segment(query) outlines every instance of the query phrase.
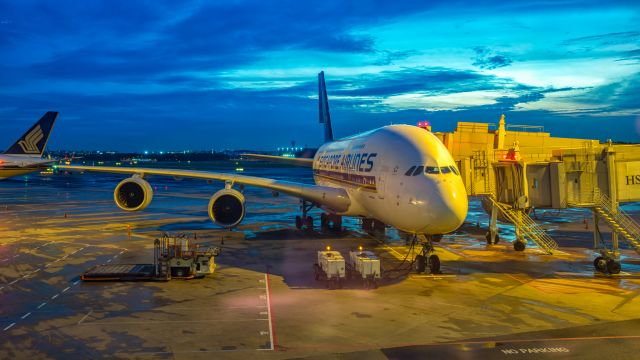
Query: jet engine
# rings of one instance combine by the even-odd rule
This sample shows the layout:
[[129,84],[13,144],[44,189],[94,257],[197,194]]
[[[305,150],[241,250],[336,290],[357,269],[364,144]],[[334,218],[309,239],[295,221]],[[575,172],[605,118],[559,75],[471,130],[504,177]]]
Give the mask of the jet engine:
[[129,178],[122,181],[117,185],[114,191],[114,200],[118,207],[126,211],[139,211],[145,209],[150,203],[153,197],[153,191],[149,183],[142,178],[134,176],[134,177]]
[[244,204],[245,200],[244,196],[239,191],[232,189],[222,189],[214,194],[211,198],[209,203],[208,210],[209,216],[214,223],[225,228],[230,228],[239,224],[243,219],[245,215],[245,208]]

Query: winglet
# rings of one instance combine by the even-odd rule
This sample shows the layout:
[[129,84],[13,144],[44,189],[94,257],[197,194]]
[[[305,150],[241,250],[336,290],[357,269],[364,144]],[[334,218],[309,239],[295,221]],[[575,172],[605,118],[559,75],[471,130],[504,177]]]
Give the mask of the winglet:
[[324,124],[325,136],[325,142],[329,142],[333,141],[333,134],[330,116],[328,100],[325,81],[324,76],[324,72],[322,71],[318,74],[319,94],[319,122]]
[[35,155],[42,156],[50,135],[52,129],[59,112],[49,111],[42,116],[39,121],[35,124],[12,145],[4,154],[19,155]]

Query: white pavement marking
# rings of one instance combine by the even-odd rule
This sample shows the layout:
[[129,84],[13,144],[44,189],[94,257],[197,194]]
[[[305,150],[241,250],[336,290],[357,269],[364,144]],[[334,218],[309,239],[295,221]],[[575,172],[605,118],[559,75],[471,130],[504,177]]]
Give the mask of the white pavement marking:
[[80,324],[92,313],[92,310],[90,310],[86,315],[79,320],[77,324],[79,325]]
[[78,280],[74,282],[73,285],[77,285],[80,281],[81,280]]
[[15,325],[15,321],[14,323],[12,323],[6,327],[5,326],[4,331],[7,331],[8,330]]
[[69,290],[70,288],[71,287],[67,287],[63,290],[62,291],[63,293]]
[[[274,342],[274,335],[272,318],[271,313],[271,309],[270,290],[268,274],[266,273],[264,274],[265,292],[267,294],[263,297],[266,297],[267,305],[266,309],[268,318],[267,317],[269,327],[270,347],[269,349],[257,349],[260,350],[269,350],[273,351],[275,349]],[[262,294],[259,298],[263,298]]]
[[52,299],[52,300],[58,297],[59,295],[60,294],[56,294],[50,298]]
[[29,312],[27,313],[21,317],[21,319],[25,319],[32,314],[30,313],[32,312]]
[[8,284],[11,285],[15,284],[18,280],[19,279],[17,279],[13,280],[13,281]]
[[48,303],[46,302],[44,302],[40,304],[37,308],[38,309],[39,309],[43,307]]

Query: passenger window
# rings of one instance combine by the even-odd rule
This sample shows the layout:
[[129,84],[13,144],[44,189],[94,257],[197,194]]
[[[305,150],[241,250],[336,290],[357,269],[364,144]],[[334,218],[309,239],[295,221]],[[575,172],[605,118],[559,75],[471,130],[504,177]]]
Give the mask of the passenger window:
[[455,166],[450,166],[451,171],[455,174],[458,175],[459,175],[459,173],[457,169],[456,170]]
[[415,170],[413,174],[413,176],[416,176],[422,173],[424,168],[423,166],[418,166]]
[[445,167],[441,167],[440,170],[442,174],[446,174],[451,172],[451,169],[449,167],[443,166]]
[[411,176],[413,174],[414,170],[416,167],[417,166],[412,166],[405,174],[405,176]]
[[426,166],[425,169],[425,173],[428,174],[439,174],[440,172],[439,168],[434,166]]

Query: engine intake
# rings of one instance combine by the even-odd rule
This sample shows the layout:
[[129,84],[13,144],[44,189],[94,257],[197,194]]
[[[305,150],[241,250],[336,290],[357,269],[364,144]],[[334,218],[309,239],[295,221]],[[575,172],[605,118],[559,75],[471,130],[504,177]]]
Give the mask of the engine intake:
[[131,177],[120,182],[116,187],[114,191],[114,201],[118,207],[126,211],[139,211],[145,209],[150,203],[153,197],[153,191],[149,183],[140,177]]
[[244,196],[236,190],[232,189],[224,189],[215,193],[210,200],[208,209],[209,216],[214,223],[223,227],[230,228],[239,224],[243,219],[245,215],[245,208],[244,204],[245,200]]

